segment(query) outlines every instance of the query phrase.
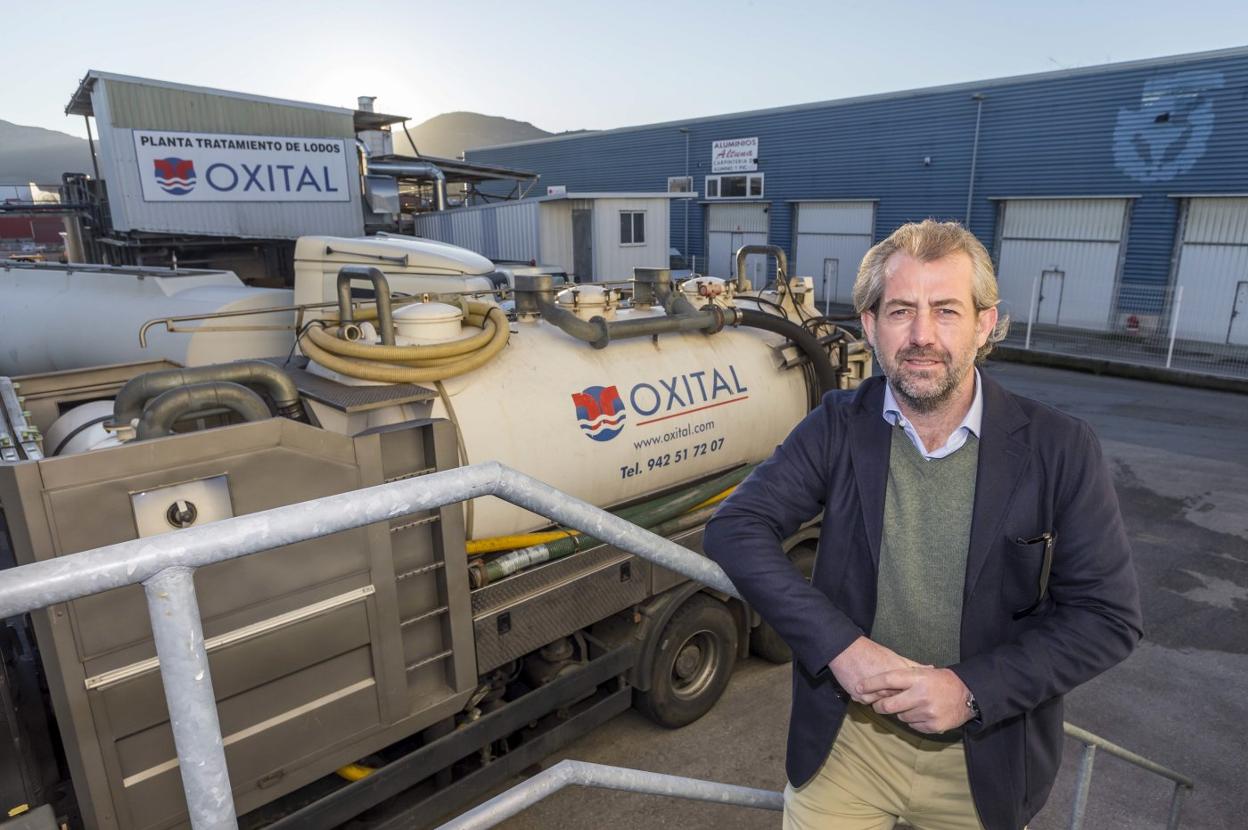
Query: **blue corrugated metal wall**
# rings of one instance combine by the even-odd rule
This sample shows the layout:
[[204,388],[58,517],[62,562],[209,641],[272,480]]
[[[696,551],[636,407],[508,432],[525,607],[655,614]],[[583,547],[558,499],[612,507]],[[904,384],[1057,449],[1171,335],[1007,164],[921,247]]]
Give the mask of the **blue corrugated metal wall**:
[[[998,212],[990,197],[1057,195],[1135,195],[1123,272],[1123,281],[1155,285],[1168,281],[1179,204],[1173,193],[1248,193],[1248,48],[1189,56],[1053,73],[797,107],[625,129],[470,151],[467,159],[539,171],[542,186],[563,184],[570,190],[664,191],[668,177],[685,174],[685,136],[677,127],[689,127],[690,170],[696,190],[703,194],[713,140],[759,136],[759,170],[765,174],[765,197],[770,203],[770,240],[793,253],[793,211],[788,199],[879,198],[875,232],[877,241],[905,221],[925,218],[964,219],[977,106],[972,93],[984,95],[971,228],[992,249]],[[688,248],[701,259],[706,256],[702,208],[690,207]],[[681,208],[673,206],[671,245],[683,247],[684,222]]]

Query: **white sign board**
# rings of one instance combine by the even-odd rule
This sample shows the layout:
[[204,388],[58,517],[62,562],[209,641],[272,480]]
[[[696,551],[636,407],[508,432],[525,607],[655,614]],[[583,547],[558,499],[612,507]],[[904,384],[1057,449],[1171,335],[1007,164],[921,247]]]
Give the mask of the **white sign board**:
[[558,185],[556,186],[548,186],[546,189],[547,196],[567,196],[567,189],[566,185]]
[[339,139],[134,130],[133,137],[144,202],[350,202],[346,141]]
[[759,139],[755,137],[713,141],[712,146],[712,173],[735,172],[751,172],[757,170]]

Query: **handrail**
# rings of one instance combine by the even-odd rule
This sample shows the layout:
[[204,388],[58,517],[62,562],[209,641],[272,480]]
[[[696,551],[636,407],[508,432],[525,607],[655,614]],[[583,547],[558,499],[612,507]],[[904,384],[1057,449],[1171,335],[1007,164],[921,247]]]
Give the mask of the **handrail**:
[[681,546],[497,462],[486,462],[239,516],[154,537],[142,538],[27,564],[0,572],[0,619],[120,587],[143,583],[190,821],[195,830],[237,828],[237,824],[193,579],[195,568],[483,496],[494,495],[738,598],[739,594],[719,566]]
[[565,760],[440,826],[436,830],[486,830],[568,786],[575,785],[695,800],[775,811],[783,811],[784,800],[781,792],[753,788],[613,766],[570,760]]
[[1065,734],[1081,742],[1085,746],[1081,758],[1071,815],[1070,830],[1078,830],[1083,826],[1096,751],[1101,749],[1136,766],[1173,781],[1174,786],[1167,823],[1167,830],[1176,830],[1179,825],[1181,807],[1185,795],[1194,789],[1195,785],[1192,779],[1119,746],[1097,735],[1067,722],[1063,724]]
[[[0,572],[0,619],[128,585],[143,583],[192,828],[237,828],[237,824],[193,579],[193,569],[490,494],[583,532],[736,598],[740,595],[717,564],[683,547],[498,462],[486,462],[239,516],[154,537],[142,538],[27,564]],[[782,809],[781,793],[579,762],[565,762],[476,809],[504,810],[493,823],[449,824],[447,828],[486,828],[571,783],[713,801],[772,810]],[[1097,748],[1175,782],[1167,828],[1177,828],[1183,797],[1195,787],[1192,780],[1071,724],[1064,724],[1066,734],[1084,743],[1071,824],[1072,830],[1082,827]]]

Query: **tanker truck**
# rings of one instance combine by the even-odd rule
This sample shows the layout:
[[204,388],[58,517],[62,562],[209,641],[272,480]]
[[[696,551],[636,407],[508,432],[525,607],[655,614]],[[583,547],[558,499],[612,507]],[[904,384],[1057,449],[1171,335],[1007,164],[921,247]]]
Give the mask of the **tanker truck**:
[[[829,390],[853,387],[871,368],[863,345],[814,311],[810,281],[780,272],[773,291],[706,276],[674,283],[666,270],[637,269],[631,281],[557,288],[547,276],[519,277],[509,298],[464,280],[433,286],[405,279],[403,260],[307,267],[290,309],[275,298],[196,315],[155,314],[172,331],[192,317],[205,329],[171,335],[257,342],[217,347],[231,359],[214,362],[192,347],[142,363],[95,337],[97,354],[124,361],[0,379],[0,569],[487,460],[497,460],[699,551],[703,524],[721,500]],[[776,662],[790,658],[784,644],[741,602],[506,502],[482,497],[201,568],[195,582],[235,803],[242,827],[424,827],[632,705],[668,728],[690,723],[714,706],[738,660],[752,651]],[[52,606],[0,625],[0,807],[15,815],[34,808],[74,828],[168,828],[186,825],[186,808],[143,592],[137,585]],[[787,542],[796,566],[811,567],[817,521]],[[106,318],[102,299],[92,315],[77,309],[75,326]]]

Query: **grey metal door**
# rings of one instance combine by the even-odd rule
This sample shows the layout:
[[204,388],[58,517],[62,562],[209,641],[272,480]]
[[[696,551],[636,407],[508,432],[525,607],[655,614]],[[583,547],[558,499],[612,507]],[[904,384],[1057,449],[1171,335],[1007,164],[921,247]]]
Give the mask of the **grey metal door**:
[[825,314],[829,313],[830,303],[840,298],[839,281],[839,258],[825,258],[823,264],[823,274],[821,291]]
[[1042,275],[1037,300],[1035,323],[1054,325],[1059,324],[1065,272],[1061,270],[1045,270]]
[[1233,345],[1248,345],[1248,281],[1239,281],[1237,285],[1226,342]]
[[593,258],[593,238],[592,211],[588,209],[572,209],[573,256],[573,269],[576,282],[589,282],[594,279]]

